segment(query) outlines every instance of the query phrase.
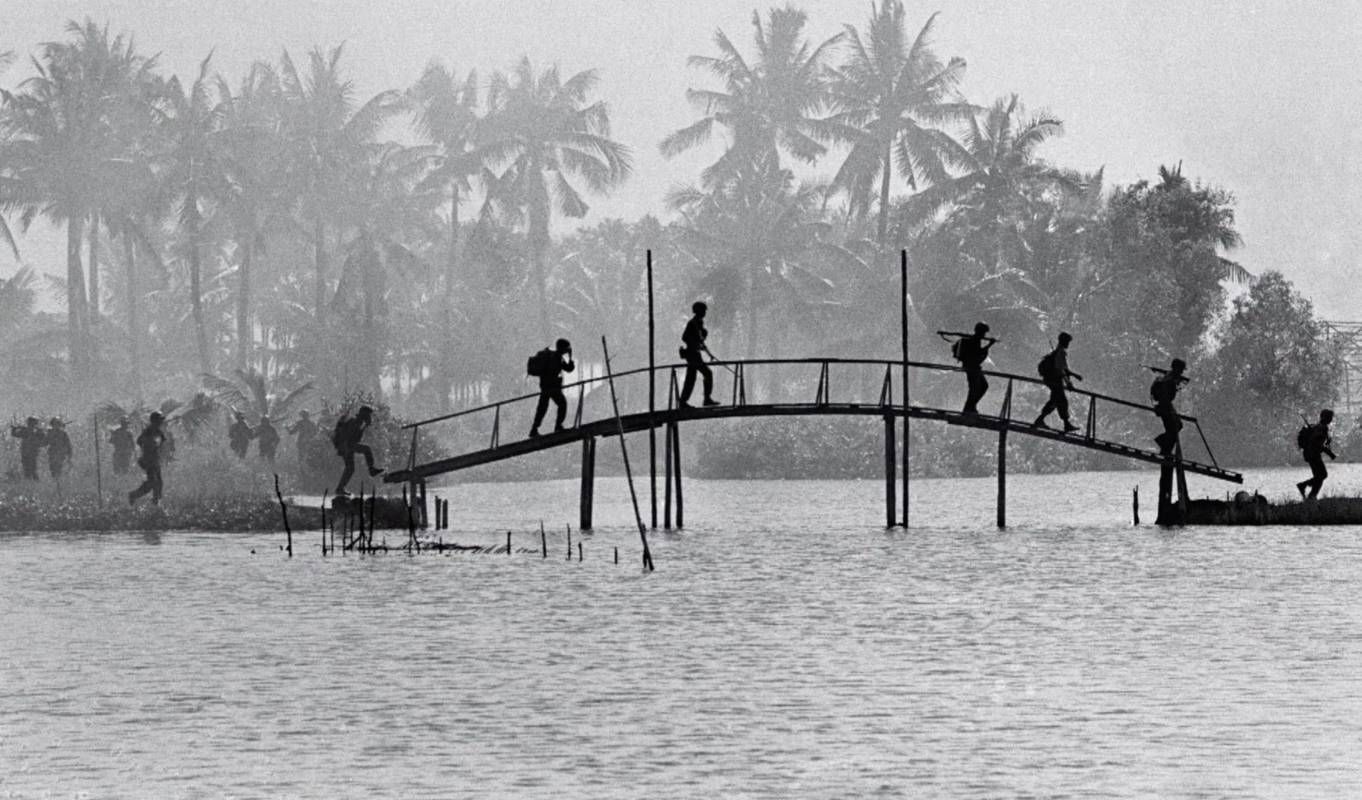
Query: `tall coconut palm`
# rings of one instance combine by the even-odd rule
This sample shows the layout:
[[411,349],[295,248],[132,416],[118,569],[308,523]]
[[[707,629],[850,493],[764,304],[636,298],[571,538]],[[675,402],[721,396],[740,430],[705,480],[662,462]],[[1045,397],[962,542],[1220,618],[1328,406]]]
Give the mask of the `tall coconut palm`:
[[129,182],[129,161],[118,148],[124,140],[111,129],[126,113],[119,105],[128,97],[119,87],[133,74],[140,82],[151,72],[153,61],[137,55],[130,39],[109,36],[107,28],[68,22],[69,41],[45,44],[33,63],[36,74],[20,84],[16,92],[0,92],[5,108],[0,157],[7,173],[5,211],[17,212],[21,230],[25,230],[40,216],[67,227],[67,300],[69,360],[77,381],[87,380],[90,370],[89,303],[81,257],[85,223],[105,207],[116,205]]
[[327,285],[327,221],[351,196],[350,184],[355,165],[363,162],[364,148],[374,142],[381,127],[399,108],[400,93],[393,91],[382,92],[356,107],[354,83],[343,77],[340,64],[344,46],[336,46],[328,52],[316,47],[308,53],[307,72],[300,72],[286,51],[281,58],[279,74],[285,104],[284,131],[290,142],[293,177],[300,192],[304,219],[311,230],[315,269],[314,312],[320,321],[324,311]]
[[878,6],[872,5],[872,16],[863,35],[849,24],[844,34],[851,53],[832,84],[840,133],[852,146],[834,179],[834,185],[848,192],[852,214],[866,215],[878,194],[877,243],[883,248],[887,238],[890,201],[891,176],[896,170],[912,189],[947,179],[947,166],[956,160],[960,145],[938,125],[966,120],[975,108],[957,97],[956,89],[965,69],[964,59],[953,57],[943,64],[931,47],[931,34],[938,15],[933,14],[910,43],[907,38],[902,0],[885,0]]
[[291,199],[288,195],[289,184],[283,179],[287,141],[284,136],[281,94],[276,74],[267,64],[257,62],[251,66],[235,93],[219,75],[217,92],[222,108],[223,157],[226,182],[224,204],[235,243],[237,286],[235,301],[236,351],[235,361],[238,369],[248,369],[253,339],[251,320],[255,256],[264,246],[271,223],[284,217]]
[[554,211],[571,218],[583,218],[590,208],[572,178],[579,179],[588,193],[605,193],[625,180],[633,171],[629,148],[611,139],[609,113],[604,101],[587,101],[598,80],[595,70],[585,70],[561,81],[557,66],[536,74],[528,58],[523,58],[510,76],[499,72],[492,77],[489,93],[490,122],[486,155],[488,164],[501,172],[492,193],[521,212],[526,222],[542,333],[546,339],[550,330],[547,300],[545,254],[550,242],[550,224]]
[[765,25],[759,12],[753,12],[755,59],[746,59],[721,29],[714,34],[719,56],[691,56],[689,66],[705,69],[723,82],[722,90],[688,89],[686,98],[703,114],[700,120],[667,136],[660,144],[661,153],[669,158],[710,141],[716,126],[726,130],[730,146],[717,161],[702,172],[702,187],[708,189],[749,172],[759,184],[766,159],[784,150],[801,162],[811,164],[827,152],[827,143],[835,139],[839,128],[823,115],[829,104],[829,58],[840,34],[813,46],[802,36],[807,14],[792,7],[770,10]]
[[162,178],[166,193],[174,204],[188,269],[191,306],[194,322],[196,349],[201,373],[211,371],[212,360],[210,355],[203,306],[202,265],[206,219],[227,194],[226,169],[219,139],[222,111],[216,92],[216,85],[209,74],[210,55],[201,62],[198,74],[191,86],[186,87],[174,76],[165,87],[166,112],[161,119],[166,146]]

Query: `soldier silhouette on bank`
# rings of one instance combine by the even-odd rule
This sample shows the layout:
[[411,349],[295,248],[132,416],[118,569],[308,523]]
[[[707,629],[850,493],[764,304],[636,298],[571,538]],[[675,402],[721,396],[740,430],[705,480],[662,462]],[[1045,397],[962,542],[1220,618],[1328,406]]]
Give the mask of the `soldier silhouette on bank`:
[[973,334],[961,337],[952,346],[952,353],[961,364],[967,379],[967,396],[962,411],[963,415],[978,415],[977,405],[988,390],[988,384],[984,376],[983,363],[988,359],[990,347],[998,340],[987,336],[990,327],[982,321],[975,325]]
[[261,457],[270,464],[273,464],[280,439],[280,435],[267,416],[262,416],[260,422],[256,428],[254,434],[257,440],[258,450]]
[[683,384],[678,400],[680,407],[688,407],[690,397],[694,389],[697,374],[703,378],[703,405],[708,406],[720,405],[713,397],[713,371],[705,362],[705,354],[713,358],[706,345],[707,331],[703,323],[707,310],[707,304],[698,300],[692,306],[693,315],[685,327],[682,337],[683,344],[679,352],[686,365]]
[[343,417],[337,422],[333,438],[333,442],[345,465],[337,485],[335,493],[337,497],[348,496],[347,485],[354,472],[356,454],[363,455],[370,476],[375,477],[383,473],[384,469],[375,467],[372,449],[361,442],[363,435],[372,422],[373,410],[367,406],[361,406],[354,417]]
[[120,475],[127,474],[130,469],[135,441],[130,429],[130,420],[126,417],[121,417],[117,428],[110,432],[109,439],[113,449],[112,462],[114,473]]
[[309,411],[300,410],[297,420],[286,428],[287,433],[295,435],[296,445],[300,466],[307,463],[317,437],[318,426],[310,417]]
[[1323,460],[1323,455],[1327,454],[1331,460],[1337,458],[1331,448],[1329,427],[1334,415],[1332,410],[1326,409],[1320,411],[1318,422],[1303,429],[1298,436],[1298,442],[1301,446],[1304,459],[1311,469],[1312,475],[1310,479],[1297,483],[1296,486],[1303,499],[1315,499],[1328,475]]
[[72,457],[73,450],[71,441],[64,428],[64,424],[58,417],[50,420],[47,436],[47,445],[49,470],[53,479],[60,479]]
[[567,402],[563,392],[562,373],[572,373],[575,369],[575,363],[572,358],[572,350],[570,342],[563,337],[556,341],[554,349],[545,348],[531,357],[526,369],[530,375],[538,378],[540,391],[532,426],[528,435],[531,439],[540,436],[539,428],[545,416],[550,400],[556,405],[555,433],[563,430],[567,411]]
[[20,440],[20,455],[23,479],[35,481],[39,480],[38,469],[38,461],[39,453],[46,443],[46,433],[41,427],[38,419],[34,417],[27,417],[24,426],[11,426],[11,435]]
[[243,412],[233,411],[234,420],[228,429],[229,446],[232,452],[242,459],[246,457],[251,439],[255,437],[255,433],[245,419]]
[[1038,363],[1038,371],[1050,394],[1039,415],[1033,423],[1035,427],[1047,428],[1046,417],[1053,411],[1057,411],[1063,423],[1065,433],[1076,431],[1078,426],[1071,424],[1066,389],[1073,389],[1072,380],[1082,381],[1082,377],[1068,368],[1067,351],[1073,336],[1066,332],[1061,332],[1057,338],[1057,346]]
[[1183,426],[1180,416],[1173,403],[1181,384],[1190,381],[1184,375],[1186,364],[1181,358],[1173,358],[1168,370],[1152,368],[1159,375],[1152,383],[1150,389],[1151,398],[1154,402],[1154,411],[1163,424],[1164,432],[1154,438],[1162,455],[1167,456],[1173,453],[1179,441],[1179,433]]
[[145,474],[144,482],[128,494],[129,506],[135,505],[136,501],[147,493],[151,493],[153,503],[158,505],[162,497],[163,485],[161,467],[164,446],[167,440],[167,435],[163,428],[164,416],[159,412],[151,412],[147,425],[137,437],[136,442],[140,452],[137,462]]

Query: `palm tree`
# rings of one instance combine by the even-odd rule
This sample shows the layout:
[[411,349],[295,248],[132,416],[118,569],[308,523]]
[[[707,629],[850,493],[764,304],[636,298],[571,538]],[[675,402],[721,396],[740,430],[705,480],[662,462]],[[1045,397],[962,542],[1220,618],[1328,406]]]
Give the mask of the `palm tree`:
[[342,77],[339,63],[344,46],[337,46],[328,52],[316,47],[308,53],[307,73],[301,74],[286,51],[281,57],[280,78],[285,106],[284,130],[291,147],[291,164],[296,173],[293,177],[302,199],[302,213],[311,230],[315,269],[314,312],[321,321],[325,304],[327,263],[326,250],[327,219],[352,198],[350,182],[355,164],[363,163],[366,147],[374,142],[381,127],[397,110],[400,94],[394,91],[381,92],[356,108],[353,82]]
[[554,66],[536,76],[529,59],[524,57],[510,76],[498,72],[493,76],[489,92],[490,128],[486,150],[488,164],[502,171],[491,191],[495,198],[523,213],[529,238],[542,334],[547,338],[549,331],[545,254],[550,242],[550,223],[554,210],[570,218],[584,218],[589,208],[580,190],[569,179],[580,179],[589,193],[605,193],[625,180],[632,172],[629,148],[610,139],[609,112],[604,102],[588,103],[588,96],[599,81],[595,70],[582,71],[563,81]]
[[722,182],[747,174],[760,184],[766,159],[784,150],[803,163],[812,164],[827,151],[826,143],[835,139],[839,128],[820,115],[830,103],[828,56],[841,37],[837,35],[813,47],[802,37],[807,14],[792,7],[770,10],[764,26],[759,12],[753,12],[755,59],[748,62],[721,29],[714,34],[719,56],[691,56],[689,66],[706,69],[723,82],[723,90],[689,89],[686,98],[703,114],[700,120],[667,136],[660,144],[661,153],[669,158],[709,141],[716,126],[726,129],[730,146],[720,158],[702,172],[702,188],[712,189]]
[[215,403],[237,411],[250,413],[256,420],[265,415],[276,421],[286,419],[300,399],[314,387],[310,381],[286,391],[273,391],[266,376],[254,369],[246,370],[236,369],[229,378],[206,373],[200,376],[203,386]]
[[200,372],[210,372],[211,364],[203,306],[202,265],[206,218],[227,193],[225,168],[219,140],[222,110],[215,92],[216,85],[208,74],[211,54],[201,62],[198,76],[187,89],[176,76],[167,83],[164,95],[167,107],[161,122],[167,148],[164,154],[164,172],[162,178],[167,194],[178,208],[176,214],[186,253],[189,271],[189,287]]
[[224,203],[235,243],[237,286],[235,301],[236,345],[236,364],[238,369],[248,369],[253,339],[251,319],[254,256],[264,248],[271,221],[282,219],[289,204],[288,185],[282,178],[285,168],[285,145],[280,87],[276,75],[267,64],[257,62],[250,67],[237,92],[233,93],[223,78],[219,76],[217,93],[221,103],[223,143],[222,154],[226,175]]
[[[126,188],[137,183],[140,176],[128,174],[133,166],[123,150],[126,140],[117,127],[128,118],[128,84],[146,84],[155,61],[136,54],[132,41],[120,35],[110,39],[107,27],[102,29],[87,21],[83,26],[71,21],[66,27],[73,40],[46,44],[34,62],[35,75],[21,83],[16,92],[0,92],[5,108],[0,146],[0,161],[6,169],[4,211],[17,212],[21,231],[40,216],[67,227],[67,299],[69,359],[77,381],[87,380],[91,368],[90,305],[81,260],[82,237],[86,221],[96,219],[102,208],[117,207]],[[96,270],[93,288],[98,292],[98,275]]]
[[872,17],[863,36],[849,24],[844,32],[851,53],[847,63],[838,70],[833,93],[839,112],[835,118],[852,147],[832,183],[848,192],[852,214],[865,215],[871,208],[875,182],[878,177],[878,216],[876,241],[882,248],[886,242],[890,204],[889,199],[892,172],[896,171],[915,190],[920,182],[928,185],[948,179],[947,165],[955,161],[960,145],[936,124],[966,120],[975,109],[957,98],[956,89],[965,69],[965,60],[954,56],[944,65],[932,50],[930,39],[937,14],[932,15],[910,44],[906,39],[902,0],[885,0],[877,7],[872,4]]

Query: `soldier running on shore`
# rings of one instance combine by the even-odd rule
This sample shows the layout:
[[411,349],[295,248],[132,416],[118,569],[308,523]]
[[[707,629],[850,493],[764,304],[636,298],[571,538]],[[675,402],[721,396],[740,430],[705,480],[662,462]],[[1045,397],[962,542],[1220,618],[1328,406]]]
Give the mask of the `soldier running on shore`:
[[259,424],[256,428],[254,434],[257,440],[258,450],[261,457],[270,464],[274,463],[275,456],[280,439],[278,431],[272,424],[268,416],[262,416]]
[[1050,394],[1038,417],[1032,424],[1036,427],[1047,428],[1046,417],[1053,411],[1057,411],[1063,423],[1065,434],[1077,430],[1078,426],[1071,424],[1066,389],[1073,389],[1072,380],[1082,381],[1082,377],[1068,368],[1067,351],[1073,336],[1066,332],[1061,332],[1057,338],[1058,345],[1039,362],[1038,371]]
[[1151,398],[1154,402],[1154,411],[1164,425],[1164,432],[1154,438],[1162,455],[1167,456],[1173,453],[1178,443],[1180,431],[1183,427],[1181,418],[1173,403],[1181,384],[1190,381],[1184,375],[1186,364],[1181,358],[1173,358],[1168,370],[1152,368],[1159,375],[1152,383],[1150,389]]
[[48,464],[50,473],[53,479],[60,479],[72,457],[73,451],[72,444],[69,437],[64,428],[64,423],[58,417],[50,420],[47,436]]
[[703,405],[708,406],[720,405],[713,397],[713,374],[711,369],[705,362],[705,354],[713,358],[706,345],[707,331],[703,323],[707,310],[707,304],[698,300],[692,306],[693,316],[688,322],[683,332],[682,339],[683,345],[679,352],[687,365],[678,402],[681,407],[688,407],[690,397],[694,389],[697,374],[701,376],[703,384]]
[[11,426],[11,435],[20,440],[20,455],[23,479],[35,481],[39,480],[38,469],[38,459],[40,451],[46,443],[46,433],[40,426],[39,420],[34,417],[27,417],[24,426]]
[[127,474],[130,468],[135,441],[130,429],[130,420],[126,417],[121,417],[117,428],[110,432],[109,439],[113,449],[112,459],[113,473],[120,475]]
[[1332,410],[1324,409],[1320,412],[1318,422],[1302,429],[1298,435],[1298,444],[1300,444],[1305,462],[1310,466],[1312,473],[1311,478],[1295,484],[1303,499],[1315,499],[1328,475],[1322,456],[1328,454],[1331,460],[1336,458],[1331,446],[1329,427],[1334,415]]
[[162,451],[167,439],[166,433],[162,428],[164,417],[160,412],[151,412],[147,425],[137,438],[136,443],[140,450],[137,464],[144,472],[146,477],[142,484],[128,494],[129,505],[134,506],[139,498],[151,492],[153,504],[158,505],[162,497],[163,485],[161,470]]
[[229,446],[232,452],[242,459],[246,457],[249,448],[249,444],[255,433],[245,419],[243,412],[233,411],[234,419],[228,430]]

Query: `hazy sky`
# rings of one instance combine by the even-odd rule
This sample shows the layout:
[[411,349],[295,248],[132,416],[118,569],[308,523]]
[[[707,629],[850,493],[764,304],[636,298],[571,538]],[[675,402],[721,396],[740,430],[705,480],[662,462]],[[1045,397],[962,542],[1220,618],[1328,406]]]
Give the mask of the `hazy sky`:
[[[1238,199],[1238,224],[1247,245],[1234,256],[1252,271],[1281,269],[1331,318],[1362,319],[1362,294],[1351,279],[1362,250],[1362,127],[1356,121],[1362,94],[1362,17],[1354,0],[1328,0],[1307,4],[1281,0],[953,0],[923,3],[907,2],[913,30],[939,10],[936,43],[939,54],[968,60],[964,94],[980,105],[1014,91],[1030,109],[1045,108],[1066,122],[1066,135],[1040,152],[1048,160],[1085,171],[1105,166],[1108,185],[1156,175],[1158,165],[1183,162],[1184,175],[1230,189]],[[331,0],[130,0],[87,2],[28,0],[7,4],[0,48],[30,54],[38,43],[62,37],[64,20],[89,17],[135,35],[141,51],[159,52],[165,69],[189,76],[211,48],[218,68],[236,80],[250,61],[346,42],[346,63],[363,94],[410,85],[433,57],[459,71],[507,69],[524,53],[541,66],[556,61],[565,74],[594,67],[602,77],[598,96],[611,105],[615,137],[635,149],[636,176],[612,197],[594,202],[592,218],[662,213],[662,196],[672,184],[692,181],[713,152],[665,161],[656,150],[661,137],[695,119],[683,96],[687,86],[708,84],[706,76],[684,66],[689,54],[710,54],[716,27],[750,53],[751,12],[773,6],[733,0]],[[869,18],[871,0],[809,0],[809,34],[821,39]],[[59,272],[61,240],[34,232],[24,244],[26,261]],[[22,58],[0,80],[7,88],[29,73]],[[0,257],[0,275],[14,269],[7,254]]]

